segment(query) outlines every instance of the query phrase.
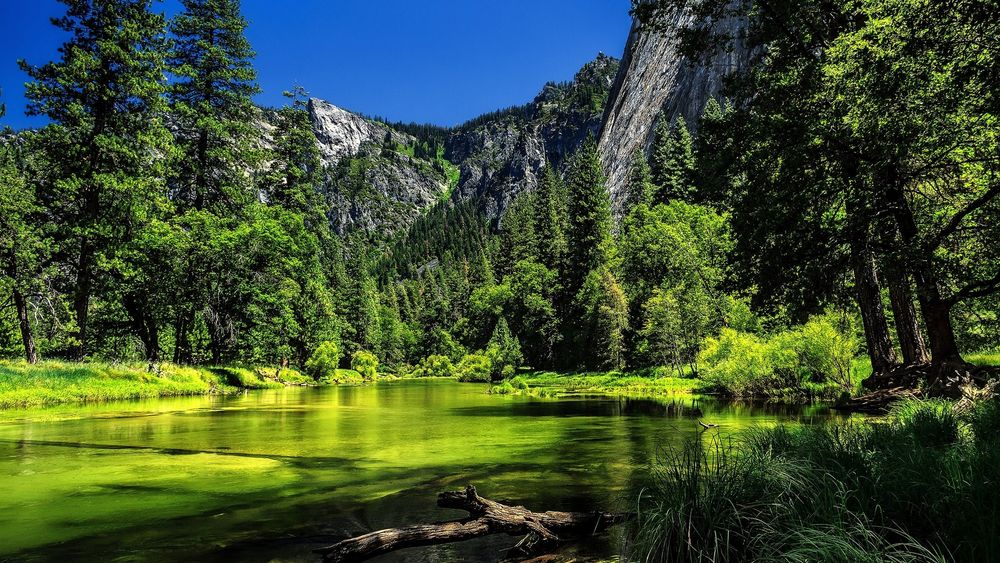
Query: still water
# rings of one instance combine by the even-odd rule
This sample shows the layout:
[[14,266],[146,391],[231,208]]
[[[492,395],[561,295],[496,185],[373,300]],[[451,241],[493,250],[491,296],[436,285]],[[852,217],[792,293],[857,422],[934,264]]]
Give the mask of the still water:
[[[831,416],[822,408],[731,405],[690,397],[658,401],[609,398],[544,398],[488,396],[481,385],[441,381],[408,381],[374,386],[310,388],[254,392],[234,397],[200,397],[0,412],[0,561],[315,561],[312,550],[347,536],[374,529],[463,517],[464,513],[436,509],[436,492],[476,484],[482,495],[539,510],[587,510],[618,507],[630,479],[662,449],[679,445],[685,438],[702,432],[698,417],[719,425],[718,433],[731,436],[754,424],[811,423]],[[496,561],[516,539],[496,537],[464,544],[403,552],[382,561]],[[591,556],[615,554],[615,539],[604,538],[581,548]]]

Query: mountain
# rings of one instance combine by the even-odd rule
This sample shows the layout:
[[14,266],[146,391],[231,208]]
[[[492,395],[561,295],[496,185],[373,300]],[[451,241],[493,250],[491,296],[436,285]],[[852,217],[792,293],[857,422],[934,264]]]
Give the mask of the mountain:
[[335,231],[344,234],[355,228],[386,238],[409,227],[426,209],[447,196],[455,181],[449,177],[449,164],[429,156],[417,157],[415,149],[419,140],[412,135],[396,130],[384,123],[355,114],[319,99],[310,99],[308,108],[326,172],[323,190],[328,204],[328,216]]
[[602,54],[579,70],[572,82],[547,84],[530,104],[482,116],[452,130],[392,124],[361,116],[319,99],[310,100],[308,108],[326,172],[325,192],[331,224],[339,234],[359,229],[387,239],[404,232],[439,201],[474,205],[494,226],[515,197],[534,188],[546,161],[557,167],[590,135],[598,136],[607,98],[618,67],[618,60]]
[[[615,203],[620,204],[623,198],[631,161],[636,150],[641,148],[648,151],[658,119],[662,114],[672,121],[682,115],[691,128],[695,128],[706,103],[710,97],[717,97],[722,89],[726,75],[745,68],[750,64],[751,52],[740,39],[729,49],[716,53],[714,57],[701,63],[693,63],[678,53],[676,32],[693,22],[691,14],[678,12],[658,27],[667,31],[653,31],[634,21],[626,46],[618,75],[612,87],[603,121],[599,148],[607,178],[607,186]],[[714,25],[718,30],[731,32],[736,37],[746,22],[725,18]]]

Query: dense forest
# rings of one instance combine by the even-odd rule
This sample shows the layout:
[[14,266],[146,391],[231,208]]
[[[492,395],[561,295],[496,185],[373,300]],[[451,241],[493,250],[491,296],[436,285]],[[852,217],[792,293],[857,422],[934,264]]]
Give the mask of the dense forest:
[[[66,15],[52,22],[71,36],[55,61],[20,61],[28,78],[29,113],[49,119],[41,130],[4,133],[0,168],[0,254],[6,306],[0,319],[0,354],[36,362],[41,357],[206,364],[337,365],[360,353],[374,354],[385,372],[500,381],[520,368],[604,371],[645,370],[701,377],[734,394],[849,394],[862,373],[855,356],[866,351],[875,374],[891,374],[900,364],[960,364],[963,352],[989,349],[1000,337],[996,93],[996,25],[974,3],[931,7],[903,0],[824,4],[809,10],[783,4],[752,7],[724,2],[700,2],[684,7],[703,21],[752,16],[748,32],[762,49],[752,71],[731,77],[724,97],[709,100],[698,123],[662,117],[648,152],[635,153],[627,192],[613,207],[593,137],[563,164],[547,167],[536,189],[518,196],[496,226],[482,216],[476,202],[445,197],[402,234],[385,236],[357,229],[339,235],[330,228],[329,185],[361,192],[365,175],[321,164],[303,89],[293,89],[285,108],[258,109],[253,50],[236,0],[183,0],[184,10],[169,22],[154,12],[151,0],[66,1]],[[450,134],[501,120],[530,118],[527,105],[484,116],[457,129],[390,123],[415,139],[409,147],[385,138],[382,154],[404,153],[446,173],[445,144]],[[695,61],[735,39],[695,24],[681,37],[686,53]],[[581,88],[564,101],[598,113],[608,93]],[[636,8],[647,26],[660,26],[677,2],[659,2]]]

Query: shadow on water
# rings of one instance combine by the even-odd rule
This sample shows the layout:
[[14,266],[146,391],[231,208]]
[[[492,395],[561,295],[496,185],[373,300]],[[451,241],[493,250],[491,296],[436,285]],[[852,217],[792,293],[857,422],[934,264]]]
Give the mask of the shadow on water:
[[[458,518],[465,514],[436,508],[436,494],[474,483],[486,497],[539,510],[615,509],[627,488],[661,448],[674,447],[703,432],[699,419],[721,424],[720,432],[734,433],[752,425],[782,422],[811,423],[828,418],[825,408],[767,404],[730,404],[708,397],[679,397],[662,400],[605,397],[546,399],[487,396],[480,387],[447,382],[407,382],[383,386],[257,392],[225,400],[207,398],[80,408],[80,417],[56,420],[24,418],[0,425],[0,474],[5,476],[5,494],[0,496],[0,561],[105,561],[114,559],[161,561],[316,561],[313,549],[374,529]],[[497,561],[517,539],[500,536],[456,545],[401,552],[381,561]],[[579,548],[579,556],[613,556],[615,539],[601,538]]]

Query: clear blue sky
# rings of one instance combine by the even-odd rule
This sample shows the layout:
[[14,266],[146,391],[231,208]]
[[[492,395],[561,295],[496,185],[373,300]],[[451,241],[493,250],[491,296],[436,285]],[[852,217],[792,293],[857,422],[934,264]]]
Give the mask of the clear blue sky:
[[[486,112],[530,101],[547,80],[569,80],[578,68],[601,52],[620,57],[630,25],[629,0],[290,0],[243,0],[243,13],[251,23],[247,34],[258,54],[256,63],[263,92],[257,102],[267,105],[281,104],[281,92],[299,83],[313,95],[352,110],[396,120],[453,125]],[[0,0],[0,86],[9,113],[0,123],[18,128],[42,125],[41,119],[24,117],[23,84],[27,78],[15,64],[20,57],[38,65],[53,59],[65,36],[48,22],[50,17],[61,14],[63,5],[54,0]],[[178,11],[178,0],[166,0],[155,8],[170,14]]]

